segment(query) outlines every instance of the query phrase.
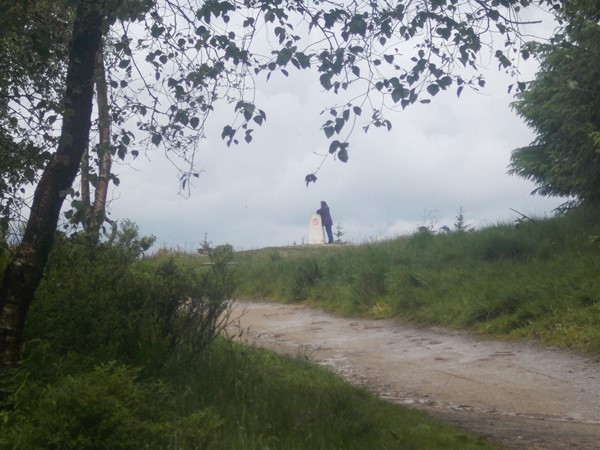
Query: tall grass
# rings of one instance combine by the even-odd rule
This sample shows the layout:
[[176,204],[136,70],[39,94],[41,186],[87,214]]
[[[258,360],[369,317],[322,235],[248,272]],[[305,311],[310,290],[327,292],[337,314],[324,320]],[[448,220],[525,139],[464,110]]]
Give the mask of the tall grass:
[[240,254],[242,283],[240,294],[250,298],[271,298],[290,302],[306,301],[328,310],[350,315],[377,317],[398,317],[419,323],[470,329],[499,336],[536,339],[547,344],[590,352],[600,352],[600,261],[600,248],[597,237],[600,233],[600,211],[596,209],[578,209],[560,217],[527,221],[516,224],[499,224],[474,232],[457,232],[445,235],[420,234],[376,243],[344,247],[305,247],[265,250]]
[[437,424],[418,412],[405,409],[379,399],[368,391],[350,386],[331,373],[300,358],[283,358],[265,350],[247,347],[226,341],[220,341],[207,352],[201,364],[202,370],[178,378],[178,383],[197,395],[190,395],[181,406],[185,408],[208,407],[224,421],[217,438],[222,448],[237,449],[335,449],[344,450],[424,448],[438,449],[449,448],[488,448],[484,440],[470,437],[453,428]]
[[366,390],[350,386],[331,373],[302,359],[281,357],[270,352],[219,339],[193,363],[156,378],[141,378],[138,370],[112,363],[58,379],[50,384],[23,383],[12,410],[4,413],[0,425],[0,448],[27,449],[40,448],[59,449],[146,449],[283,450],[448,449],[462,450],[494,448],[486,439],[470,436],[453,427],[439,424],[421,413],[403,408],[380,399]]

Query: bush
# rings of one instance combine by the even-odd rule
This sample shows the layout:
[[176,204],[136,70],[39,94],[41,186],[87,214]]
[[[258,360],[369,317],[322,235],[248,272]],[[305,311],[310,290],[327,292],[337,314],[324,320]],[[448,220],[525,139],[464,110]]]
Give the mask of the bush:
[[47,270],[29,314],[26,326],[26,356],[44,359],[37,362],[37,370],[43,370],[49,363],[48,358],[62,358],[62,363],[73,361],[73,367],[82,364],[77,354],[87,360],[87,366],[113,360],[139,367],[151,372],[159,369],[166,364],[195,358],[226,324],[230,302],[233,296],[236,284],[228,267],[232,252],[226,248],[216,251],[210,268],[179,262],[173,257],[137,261],[128,247],[109,245],[90,246],[86,240],[74,239],[59,239],[51,256]]
[[[138,273],[130,287],[125,294],[126,299],[133,304],[139,305],[139,309],[130,312],[129,328],[136,338],[149,353],[142,356],[141,364],[159,366],[167,359],[185,363],[198,357],[203,349],[212,342],[219,332],[227,325],[228,315],[236,284],[227,266],[230,253],[225,249],[216,249],[211,256],[212,266],[209,270],[200,271],[194,267],[184,267],[177,264],[173,258],[158,262],[153,262]],[[128,345],[127,350],[133,358],[138,350]]]
[[39,389],[41,393],[29,392],[32,401],[27,403],[21,402],[18,409],[4,423],[5,435],[12,448],[81,449],[179,448],[184,449],[208,448],[221,424],[221,420],[206,410],[198,411],[187,417],[180,418],[175,415],[176,406],[172,392],[160,383],[139,382],[137,370],[112,364],[103,366],[77,376],[66,377],[54,384]]

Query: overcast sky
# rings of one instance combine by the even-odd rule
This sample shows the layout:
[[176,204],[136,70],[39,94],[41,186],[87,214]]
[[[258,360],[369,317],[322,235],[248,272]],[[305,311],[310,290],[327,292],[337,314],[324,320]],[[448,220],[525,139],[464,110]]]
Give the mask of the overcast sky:
[[[519,217],[511,208],[527,215],[545,216],[565,200],[530,195],[534,184],[506,174],[511,151],[532,141],[533,134],[508,106],[512,99],[506,88],[515,81],[492,65],[486,74],[487,86],[481,93],[465,90],[458,99],[454,88],[438,94],[430,104],[417,104],[393,115],[391,132],[371,128],[367,135],[358,129],[352,136],[348,164],[328,158],[317,175],[318,181],[306,188],[304,177],[318,168],[329,145],[319,127],[324,120],[319,111],[336,100],[325,96],[315,73],[294,74],[288,79],[274,77],[257,85],[256,101],[267,114],[266,124],[255,131],[252,143],[228,148],[219,136],[225,119],[218,112],[213,118],[198,158],[203,174],[196,180],[188,198],[180,197],[177,172],[159,153],[142,156],[128,166],[116,166],[115,171],[121,180],[120,187],[114,189],[110,212],[112,219],[131,219],[139,225],[141,233],[156,235],[158,246],[194,251],[206,235],[213,245],[228,243],[239,249],[301,244],[307,241],[309,217],[318,207],[321,200],[328,201],[336,228],[339,223],[345,233],[343,239],[358,243],[413,233],[419,225],[449,226],[453,228],[459,208],[464,208],[466,222],[476,228],[514,220]],[[522,66],[521,80],[532,79],[535,65]]]

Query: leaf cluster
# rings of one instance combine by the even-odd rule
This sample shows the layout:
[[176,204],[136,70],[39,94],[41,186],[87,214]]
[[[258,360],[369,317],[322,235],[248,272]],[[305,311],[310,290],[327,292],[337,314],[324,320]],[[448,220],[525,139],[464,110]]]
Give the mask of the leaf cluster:
[[8,222],[19,218],[25,185],[34,183],[37,179],[39,170],[45,166],[56,141],[53,133],[58,117],[64,80],[64,65],[66,44],[69,38],[70,17],[69,10],[63,2],[40,1],[36,2],[14,1],[0,3],[0,220],[3,234],[8,232]]
[[487,2],[448,0],[387,3],[360,0],[343,6],[327,3],[216,0],[197,4],[190,2],[144,2],[132,11],[115,13],[116,20],[108,36],[112,51],[109,57],[113,109],[115,152],[121,159],[130,152],[135,158],[142,149],[156,146],[165,148],[171,161],[180,168],[182,188],[189,188],[190,179],[198,176],[197,151],[206,131],[208,117],[221,102],[231,103],[234,117],[222,130],[221,135],[228,145],[253,141],[255,127],[265,124],[267,113],[256,104],[252,90],[256,76],[289,76],[291,70],[314,70],[324,91],[345,97],[341,103],[327,110],[332,115],[321,125],[325,137],[331,141],[328,153],[343,162],[348,161],[350,135],[358,124],[366,131],[371,127],[392,128],[386,116],[388,109],[404,108],[417,102],[427,103],[440,92],[455,86],[458,96],[466,86],[478,89],[486,84],[479,72],[479,53],[488,46],[496,47],[495,56],[501,68],[510,68],[521,50],[520,10],[531,5],[528,0],[508,0]]

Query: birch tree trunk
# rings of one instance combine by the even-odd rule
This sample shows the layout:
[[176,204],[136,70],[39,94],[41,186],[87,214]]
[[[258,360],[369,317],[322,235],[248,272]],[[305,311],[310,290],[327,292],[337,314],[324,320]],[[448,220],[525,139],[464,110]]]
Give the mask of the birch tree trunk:
[[66,190],[71,187],[78,171],[83,154],[88,144],[92,111],[95,59],[101,41],[103,20],[102,7],[103,2],[79,1],[76,10],[68,64],[64,100],[64,110],[60,141],[56,152],[46,167],[35,192],[29,219],[22,241],[5,272],[0,292],[0,370],[10,369],[18,365],[25,321],[28,310],[40,281],[52,244]]
[[98,121],[99,133],[98,166],[98,177],[95,189],[94,200],[89,228],[90,237],[96,242],[99,238],[100,229],[106,218],[106,204],[110,179],[112,162],[111,143],[110,129],[111,121],[104,59],[103,44],[101,43],[96,59],[95,77],[99,122]]

